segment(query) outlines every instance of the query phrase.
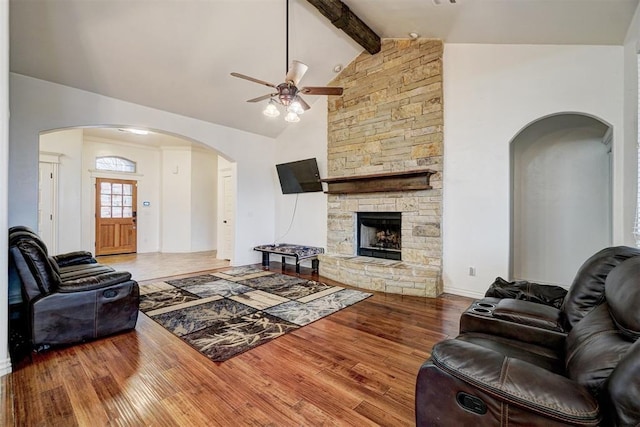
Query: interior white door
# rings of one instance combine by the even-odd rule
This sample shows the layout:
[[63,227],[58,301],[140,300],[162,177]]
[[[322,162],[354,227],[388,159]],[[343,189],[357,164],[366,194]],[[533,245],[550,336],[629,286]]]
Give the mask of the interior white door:
[[47,246],[51,254],[57,254],[56,224],[57,222],[56,208],[57,165],[53,163],[43,162],[39,162],[39,169],[38,206],[38,234],[43,240]]
[[231,175],[224,175],[222,180],[223,186],[223,216],[222,220],[223,242],[223,253],[219,255],[225,259],[230,259],[233,252],[233,243],[234,239],[233,226],[233,221],[235,213],[234,210],[234,194]]

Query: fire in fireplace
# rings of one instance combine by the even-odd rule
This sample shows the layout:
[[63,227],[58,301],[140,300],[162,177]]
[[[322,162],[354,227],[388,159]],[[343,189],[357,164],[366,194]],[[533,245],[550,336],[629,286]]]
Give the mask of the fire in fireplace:
[[357,212],[357,241],[358,245],[357,252],[358,256],[366,256],[386,259],[401,260],[401,212]]

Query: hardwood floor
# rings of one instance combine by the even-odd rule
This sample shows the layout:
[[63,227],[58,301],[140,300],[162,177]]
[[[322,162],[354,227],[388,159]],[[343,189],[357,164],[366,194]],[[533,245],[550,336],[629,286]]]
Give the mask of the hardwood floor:
[[[414,390],[417,371],[437,341],[457,335],[459,315],[472,302],[469,298],[445,295],[435,300],[377,293],[372,297],[222,363],[214,363],[141,313],[134,331],[92,342],[33,355],[0,380],[4,410],[0,412],[0,425],[27,426],[308,426],[330,425],[349,426],[414,426]],[[303,268],[301,275],[311,279],[310,270]],[[272,271],[280,271],[280,263],[271,263]],[[291,266],[287,274],[296,274]],[[328,283],[337,283],[320,277]]]

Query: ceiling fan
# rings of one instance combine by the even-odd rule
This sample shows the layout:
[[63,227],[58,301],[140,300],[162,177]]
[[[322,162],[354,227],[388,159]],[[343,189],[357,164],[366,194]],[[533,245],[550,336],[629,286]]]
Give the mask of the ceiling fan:
[[280,113],[275,104],[283,105],[287,112],[285,120],[289,122],[295,122],[299,121],[299,115],[310,108],[309,104],[302,99],[301,94],[310,95],[342,95],[344,89],[340,87],[316,86],[307,86],[298,88],[298,84],[308,69],[307,65],[299,61],[293,60],[289,68],[289,0],[285,0],[286,6],[286,65],[288,69],[284,78],[284,82],[276,85],[263,80],[257,79],[240,73],[232,72],[231,76],[243,79],[273,88],[273,92],[259,97],[248,100],[247,102],[258,102],[269,99],[269,103],[264,111],[264,114],[271,117],[277,117]]

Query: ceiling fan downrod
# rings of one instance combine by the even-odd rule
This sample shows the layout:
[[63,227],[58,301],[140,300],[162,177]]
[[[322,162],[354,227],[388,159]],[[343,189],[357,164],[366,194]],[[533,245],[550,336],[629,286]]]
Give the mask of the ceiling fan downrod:
[[286,75],[289,65],[289,0],[285,0],[286,10],[286,23],[285,27],[286,47],[285,68],[285,73]]

